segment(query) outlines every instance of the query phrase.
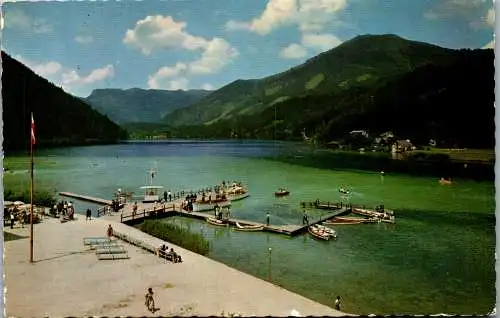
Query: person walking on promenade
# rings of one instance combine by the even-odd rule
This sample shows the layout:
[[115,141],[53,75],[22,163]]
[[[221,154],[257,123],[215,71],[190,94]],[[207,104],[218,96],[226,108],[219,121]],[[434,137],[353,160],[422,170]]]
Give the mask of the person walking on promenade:
[[91,210],[89,207],[86,211],[86,220],[91,220]]
[[112,236],[113,236],[113,229],[111,225],[112,224],[109,224],[107,230],[107,235],[109,240],[111,240]]
[[155,311],[155,307],[153,295],[154,294],[152,288],[148,288],[148,290],[145,296],[145,304],[148,310],[154,313]]
[[271,214],[267,213],[266,218],[266,223],[268,227],[270,224],[270,215]]
[[15,220],[14,212],[12,210],[10,213],[10,220],[11,224],[10,225],[11,229],[13,229]]
[[337,296],[335,300],[335,309],[340,311],[341,309],[340,310],[341,304],[341,300],[340,296]]

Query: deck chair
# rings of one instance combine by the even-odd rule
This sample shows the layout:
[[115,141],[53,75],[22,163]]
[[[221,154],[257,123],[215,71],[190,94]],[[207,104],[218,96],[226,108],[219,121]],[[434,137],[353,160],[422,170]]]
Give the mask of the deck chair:
[[121,253],[119,254],[97,254],[98,259],[101,260],[114,260],[129,259],[128,253]]

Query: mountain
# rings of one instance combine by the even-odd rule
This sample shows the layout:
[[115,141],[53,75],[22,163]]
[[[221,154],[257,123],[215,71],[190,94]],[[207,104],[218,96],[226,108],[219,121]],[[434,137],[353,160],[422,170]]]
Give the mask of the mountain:
[[174,91],[132,88],[124,90],[120,89],[95,89],[85,100],[97,110],[106,115],[119,124],[145,122],[159,122],[163,116],[167,115],[175,110],[186,107],[196,102],[211,93],[211,91],[203,90],[192,90],[184,91],[180,90]]
[[[377,81],[365,81],[339,89],[334,87],[329,91],[303,93],[269,105],[260,106],[260,110],[243,114],[231,115],[213,122],[205,122],[194,125],[177,126],[173,132],[178,137],[205,138],[221,138],[236,137],[240,138],[300,140],[304,128],[307,135],[321,142],[341,140],[353,130],[366,129],[374,136],[391,130],[398,138],[407,139],[418,145],[427,145],[430,139],[437,140],[439,145],[446,147],[491,148],[495,147],[494,68],[494,53],[493,49],[481,50],[451,50],[410,42],[409,45],[423,52],[429,49],[433,54],[428,54],[427,63],[422,57],[420,65],[405,70],[397,68],[391,75],[387,70],[388,64],[379,59],[380,70],[373,68],[371,74],[386,74]],[[222,100],[237,102],[236,96],[229,96],[226,86],[204,99],[200,103],[217,96]],[[346,66],[356,76],[354,65],[376,65],[368,60],[357,64],[352,58]],[[376,45],[381,38],[355,38],[348,46],[371,39]],[[247,81],[245,86],[259,87],[259,81],[253,80],[249,86]],[[240,92],[243,101],[250,99],[244,92]],[[234,88],[243,83],[238,81],[228,86]],[[204,112],[216,112],[208,106]],[[171,114],[180,120],[179,112]],[[358,58],[365,57],[360,50]],[[348,73],[341,69],[338,73]],[[413,54],[421,57],[426,54]],[[308,68],[303,64],[299,68]]]
[[295,97],[339,93],[354,88],[380,84],[385,80],[394,76],[410,72],[423,65],[431,63],[449,63],[455,54],[454,50],[444,48],[421,42],[410,41],[394,35],[362,35],[354,38],[335,48],[310,59],[304,63],[287,71],[258,80],[237,80],[221,88],[193,105],[173,112],[166,116],[164,120],[167,124],[174,126],[208,124],[216,122],[223,119],[227,120],[258,113],[273,105]]
[[99,143],[112,143],[126,137],[126,131],[122,130],[119,126],[78,98],[64,92],[61,88],[57,87],[2,51],[1,53],[2,61],[3,130],[4,142],[3,146],[6,151],[29,149],[31,112],[33,113],[36,126],[36,135],[37,147]]

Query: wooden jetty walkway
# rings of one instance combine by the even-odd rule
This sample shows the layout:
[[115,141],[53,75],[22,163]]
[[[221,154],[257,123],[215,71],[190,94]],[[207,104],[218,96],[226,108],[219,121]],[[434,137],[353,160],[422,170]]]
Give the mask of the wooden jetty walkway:
[[[138,222],[145,218],[158,217],[181,216],[206,220],[207,217],[214,218],[214,213],[194,212],[188,212],[180,209],[180,204],[171,203],[169,204],[157,204],[156,209],[152,208],[142,209],[141,212],[121,214],[120,219],[121,223]],[[264,231],[293,236],[305,232],[309,226],[323,222],[341,214],[346,213],[346,208],[339,209],[320,218],[312,221],[305,225],[297,225],[293,224],[283,225],[267,225],[263,223],[240,219],[232,218],[227,219],[227,226],[232,225],[236,225],[236,222],[242,225],[247,225],[262,226]]]
[[[149,218],[158,218],[174,216],[179,216],[195,218],[206,220],[207,217],[214,218],[214,212],[207,213],[201,212],[189,212],[181,209],[182,198],[174,201],[162,203],[146,203],[138,202],[138,209],[134,214],[133,209],[133,203],[129,202],[125,204],[120,210],[119,221],[122,223],[133,223],[140,222],[144,219]],[[328,203],[326,208],[332,212],[316,220],[311,220],[309,224],[301,225],[294,224],[280,225],[267,225],[263,223],[233,218],[227,219],[227,226],[236,224],[247,225],[262,226],[264,231],[293,236],[307,231],[308,226],[314,225],[328,220],[334,217],[347,213],[351,207],[336,203]],[[106,205],[111,205],[112,201],[99,198],[67,192],[59,192],[59,195],[74,198],[80,200]]]
[[108,205],[112,205],[112,200],[108,200],[100,198],[89,196],[77,194],[69,192],[59,192],[58,195],[73,198],[78,200],[90,202],[99,204]]

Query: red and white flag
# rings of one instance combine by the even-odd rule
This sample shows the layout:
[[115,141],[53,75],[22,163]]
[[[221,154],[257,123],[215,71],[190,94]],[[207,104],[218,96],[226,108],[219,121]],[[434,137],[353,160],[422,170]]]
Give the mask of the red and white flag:
[[34,145],[36,143],[35,134],[35,124],[33,116],[33,113],[31,113],[31,145]]

